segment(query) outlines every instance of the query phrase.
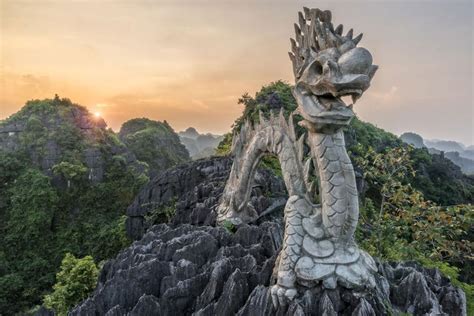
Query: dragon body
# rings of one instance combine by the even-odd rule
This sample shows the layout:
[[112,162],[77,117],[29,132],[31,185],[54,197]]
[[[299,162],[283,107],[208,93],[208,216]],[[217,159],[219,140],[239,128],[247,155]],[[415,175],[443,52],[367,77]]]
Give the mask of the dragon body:
[[[233,140],[234,163],[218,209],[218,222],[230,221],[236,224],[254,221],[258,216],[248,203],[252,181],[257,164],[266,152],[278,155],[289,196],[285,209],[285,230],[283,246],[276,264],[277,281],[271,291],[274,305],[285,305],[296,297],[300,286],[310,287],[320,283],[326,288],[335,289],[338,284],[347,288],[373,288],[375,284],[374,275],[377,271],[374,260],[356,245],[354,236],[359,214],[358,195],[353,167],[345,148],[343,127],[348,125],[353,117],[352,104],[346,105],[341,97],[350,96],[354,103],[370,85],[371,80],[377,69],[368,50],[357,46],[363,34],[354,38],[352,29],[344,36],[342,24],[335,28],[331,22],[331,12],[304,8],[304,13],[299,12],[299,24],[295,24],[296,39],[291,41],[292,51],[290,55],[296,82],[292,92],[298,104],[298,111],[304,119],[299,123],[307,133],[296,140],[292,115],[287,122],[281,111],[278,117],[272,115],[268,121],[260,114],[260,123],[253,127],[247,122]],[[314,201],[313,186],[309,180],[312,162],[316,169],[321,201]],[[304,157],[304,141],[310,148],[309,158]]]

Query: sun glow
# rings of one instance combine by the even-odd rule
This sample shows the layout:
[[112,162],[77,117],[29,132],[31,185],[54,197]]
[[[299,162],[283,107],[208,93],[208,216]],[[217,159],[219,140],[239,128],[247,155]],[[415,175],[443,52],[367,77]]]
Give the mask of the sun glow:
[[101,113],[99,112],[94,112],[95,119],[96,118],[100,118],[101,117]]

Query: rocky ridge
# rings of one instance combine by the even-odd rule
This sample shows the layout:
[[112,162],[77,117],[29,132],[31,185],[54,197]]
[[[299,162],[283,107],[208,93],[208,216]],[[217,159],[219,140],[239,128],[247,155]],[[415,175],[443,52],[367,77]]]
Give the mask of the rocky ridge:
[[[214,210],[222,193],[232,165],[232,159],[228,157],[214,157],[184,164],[171,168],[149,182],[141,191],[127,210],[127,234],[134,239],[140,239],[151,223],[147,219],[150,213],[158,211],[165,207],[172,207],[176,209],[175,213],[171,220],[172,225],[187,223],[195,225],[214,225],[216,217]],[[257,171],[254,185],[252,190],[250,204],[256,209],[257,213],[261,214],[274,208],[283,208],[287,195],[283,180],[273,174],[270,170],[261,168]]]
[[[268,287],[274,283],[273,268],[282,243],[283,229],[281,215],[264,216],[253,225],[244,225],[236,229],[210,226],[215,221],[214,207],[222,191],[231,163],[230,158],[215,158],[191,163],[168,170],[166,174],[156,178],[143,190],[129,209],[128,232],[138,240],[112,260],[108,261],[102,270],[97,287],[93,295],[74,309],[71,315],[290,315],[384,315],[406,313],[417,315],[466,315],[466,299],[464,293],[453,285],[436,270],[426,269],[414,263],[377,263],[380,275],[377,279],[377,287],[374,291],[358,292],[339,287],[334,290],[299,288],[300,298],[284,308],[274,309]],[[147,225],[145,219],[150,201],[164,205],[174,197],[178,197],[175,214],[169,223],[152,226],[145,232]],[[265,195],[265,189],[274,185],[268,176],[254,188],[252,203],[258,207],[257,201],[263,201],[258,211],[265,215],[273,203]]]
[[107,262],[101,272],[97,288],[92,297],[83,302],[72,311],[71,315],[265,315],[385,315],[402,312],[417,315],[466,315],[464,293],[450,284],[437,270],[424,269],[413,263],[377,263],[380,274],[375,292],[356,292],[339,287],[333,291],[320,288],[308,289],[301,288],[301,298],[286,308],[274,309],[269,291],[269,285],[273,283],[272,271],[282,240],[282,225],[277,220],[255,226],[243,225],[234,234],[221,227],[182,225],[173,228],[163,224],[154,226],[138,241],[118,255],[116,259]]

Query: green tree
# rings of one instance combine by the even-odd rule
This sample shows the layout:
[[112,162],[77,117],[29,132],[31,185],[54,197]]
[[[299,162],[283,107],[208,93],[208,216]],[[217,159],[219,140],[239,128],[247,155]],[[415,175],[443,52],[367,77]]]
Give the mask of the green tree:
[[54,214],[57,208],[58,197],[55,190],[51,186],[49,178],[36,169],[27,169],[9,186],[10,205],[5,215],[4,237],[0,249],[0,264],[1,268],[0,287],[6,291],[6,301],[0,300],[0,310],[9,312],[12,308],[28,307],[29,302],[40,295],[51,283],[50,271],[51,267],[50,261],[52,250],[49,246],[53,239],[52,226]]
[[[96,262],[111,258],[130,243],[125,234],[125,211],[142,185],[147,181],[144,163],[134,162],[126,147],[113,131],[93,124],[94,120],[85,108],[66,99],[55,98],[28,102],[21,110],[7,119],[0,121],[0,127],[12,124],[26,127],[23,132],[8,136],[8,143],[15,146],[0,149],[0,241],[0,315],[27,314],[42,302],[44,295],[51,291],[64,254],[70,252],[79,257],[91,255]],[[94,151],[100,156],[98,165],[103,176],[101,182],[92,182],[87,180],[88,151]],[[78,115],[92,124],[90,129],[82,130],[79,126]],[[58,181],[58,176],[71,184],[70,188],[63,190],[62,182]],[[169,131],[170,127],[165,123],[160,123],[163,131]],[[52,160],[55,164],[50,171],[46,168]],[[51,172],[56,176],[52,179],[46,175]]]
[[60,269],[56,276],[56,283],[53,287],[54,291],[44,297],[44,305],[49,308],[54,309],[58,316],[67,315],[68,310],[75,305],[86,298],[93,290],[95,288],[99,271],[91,255],[80,259],[69,253],[67,253],[62,261]]
[[11,189],[11,208],[9,209],[6,228],[7,232],[6,242],[17,250],[19,246],[32,249],[38,249],[42,241],[50,235],[53,216],[55,211],[58,198],[56,191],[52,188],[49,178],[36,169],[28,169],[22,175],[18,177]]
[[81,163],[72,163],[64,161],[63,161],[58,164],[54,165],[52,168],[54,174],[61,175],[65,177],[65,179],[70,180],[75,180],[79,179],[85,175],[87,171],[87,168]]

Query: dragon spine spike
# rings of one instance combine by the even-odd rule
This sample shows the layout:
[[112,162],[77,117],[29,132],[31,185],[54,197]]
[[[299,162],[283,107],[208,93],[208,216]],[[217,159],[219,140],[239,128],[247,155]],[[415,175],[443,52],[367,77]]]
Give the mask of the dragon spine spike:
[[275,120],[274,110],[273,112],[271,109],[270,114],[270,123],[273,123]]
[[331,47],[335,47],[339,46],[342,42],[334,33],[327,30],[326,31],[326,32],[330,48]]
[[298,55],[299,51],[299,49],[296,42],[293,38],[290,38],[291,48],[292,52],[295,56]]
[[297,24],[295,22],[294,26],[295,30],[295,38],[299,48],[303,47],[303,42],[301,32],[301,30]]
[[348,32],[346,36],[348,39],[352,39],[353,37],[353,29],[351,28]]
[[297,75],[296,70],[298,66],[297,65],[296,58],[294,54],[290,52],[288,52],[289,56],[290,59],[292,63],[294,76],[296,76]]
[[249,124],[246,129],[246,133],[245,138],[246,136],[246,140],[247,142],[250,138],[251,140],[252,134],[253,136],[254,129],[251,122],[249,120],[248,124]]
[[304,15],[305,13],[305,18],[306,20],[310,20],[310,14],[311,10],[309,8],[305,7],[303,7]]
[[304,157],[304,150],[305,134],[302,134],[298,140],[297,145],[297,153],[298,159],[301,163],[303,161]]
[[262,126],[266,124],[266,121],[262,111],[260,109],[259,111],[259,120],[260,126]]
[[335,33],[341,36],[343,32],[343,26],[344,25],[340,24],[336,27],[335,32]]
[[286,122],[286,120],[284,116],[284,112],[282,107],[280,110],[279,117],[279,122],[281,126],[287,130],[288,130],[288,126]]
[[308,194],[312,197],[316,196],[315,195],[315,191],[316,185],[314,181],[311,181],[307,187],[308,191]]
[[314,30],[315,24],[316,21],[313,19],[311,19],[310,24],[308,27],[308,47],[309,47],[317,51],[317,42],[315,38]]
[[333,24],[330,22],[327,24],[329,30],[334,34],[335,34],[335,32]]
[[294,122],[293,117],[293,113],[291,113],[288,119],[288,127],[289,135],[292,141],[296,141],[296,136]]
[[302,11],[298,12],[298,17],[300,29],[303,30],[306,25],[306,21],[304,17],[302,12],[300,12]]
[[247,131],[246,131],[248,128],[248,121],[247,118],[241,128],[240,133],[240,140],[242,144],[245,144],[246,136]]
[[309,183],[310,173],[312,163],[312,159],[310,158],[308,158],[305,162],[303,169],[304,176],[304,180],[308,188]]
[[353,39],[354,44],[357,45],[361,40],[363,36],[363,33],[360,33],[358,36]]
[[231,152],[234,153],[236,149],[237,143],[237,133],[235,130],[233,133],[232,139]]
[[332,17],[332,12],[330,10],[326,10],[324,11],[325,17],[325,22],[330,23],[331,23]]

